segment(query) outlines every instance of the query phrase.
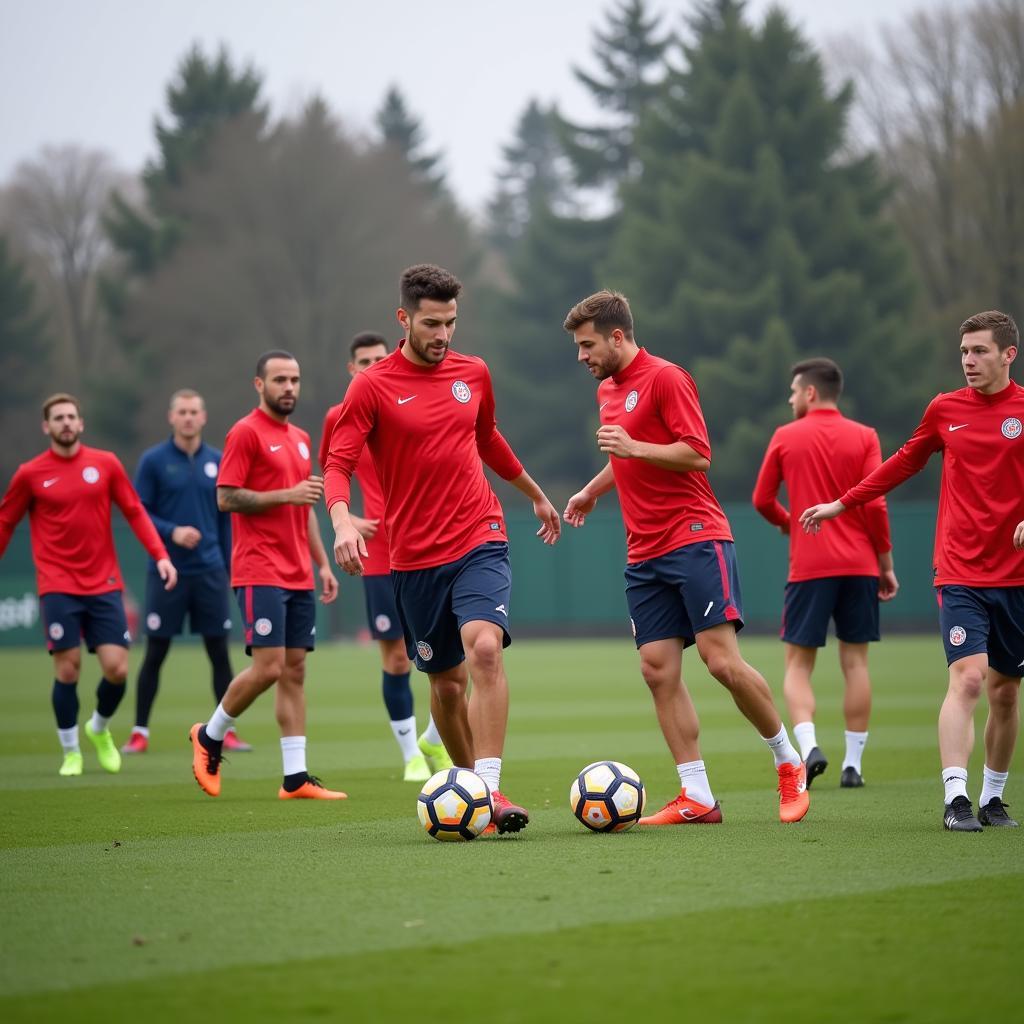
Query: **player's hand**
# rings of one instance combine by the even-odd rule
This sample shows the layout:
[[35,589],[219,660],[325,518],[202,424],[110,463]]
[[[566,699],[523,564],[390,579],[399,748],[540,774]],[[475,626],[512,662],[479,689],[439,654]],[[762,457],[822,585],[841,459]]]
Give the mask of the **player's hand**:
[[899,589],[899,583],[894,571],[888,570],[880,572],[878,594],[879,600],[884,602],[892,600],[896,595]]
[[352,523],[337,528],[334,546],[334,554],[336,562],[343,571],[352,576],[362,575],[363,569],[361,558],[366,557],[368,553],[364,539]]
[[195,549],[202,538],[201,532],[194,526],[177,526],[172,531],[171,538],[172,542],[179,546],[189,549]]
[[630,458],[636,456],[636,443],[620,425],[602,425],[596,432],[599,450],[606,454],[626,458]]
[[178,580],[178,574],[176,569],[172,562],[167,557],[156,561],[156,568],[160,577],[164,582],[164,590],[169,591],[175,587]]
[[1017,525],[1014,534],[1014,541],[1013,539],[1014,546],[1017,550],[1024,548],[1024,520]]
[[367,519],[359,516],[351,515],[350,518],[353,524],[359,532],[361,536],[368,540],[373,538],[377,533],[379,526],[380,519]]
[[547,497],[544,496],[533,502],[533,512],[542,525],[536,534],[545,544],[554,545],[560,537],[561,531],[561,522],[557,511]]
[[563,513],[563,519],[570,525],[577,528],[584,525],[586,516],[596,507],[597,497],[591,497],[585,490],[577,493],[570,498]]
[[837,517],[845,511],[845,506],[838,500],[830,503],[815,505],[804,510],[800,517],[800,523],[805,533],[817,533],[820,529],[822,521]]
[[339,591],[338,582],[329,565],[324,565],[318,568],[318,573],[321,583],[321,589],[320,602],[325,605],[331,603],[337,598]]
[[290,497],[288,503],[301,506],[317,504],[323,494],[324,486],[323,477],[312,475],[290,489]]

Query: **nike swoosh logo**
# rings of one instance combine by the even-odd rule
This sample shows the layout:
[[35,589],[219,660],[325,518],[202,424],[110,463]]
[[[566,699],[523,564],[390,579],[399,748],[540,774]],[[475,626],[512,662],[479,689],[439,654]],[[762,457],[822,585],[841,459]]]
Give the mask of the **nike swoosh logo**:
[[275,452],[279,450],[282,446],[283,445],[270,445],[269,448],[271,452]]
[[1017,667],[1024,667],[1024,660],[1022,660],[1018,665]]
[[609,403],[609,401],[606,401],[599,406],[599,411],[603,410]]
[[54,478],[47,480],[43,481],[43,487],[48,488],[57,482],[59,478]]
[[409,734],[412,730],[408,728],[404,730],[398,730],[398,734],[403,736]]
[[695,813],[691,808],[683,808],[679,810],[680,817],[686,820],[692,820],[701,816],[702,815]]
[[965,423],[966,424],[954,425],[948,425],[948,431],[951,432],[961,429],[969,425]]
[[397,399],[397,404],[402,405],[406,404],[407,402],[411,401],[417,397],[417,395],[413,395],[405,398],[401,398]]
[[709,601],[704,613],[704,617],[707,617],[714,604],[714,601]]

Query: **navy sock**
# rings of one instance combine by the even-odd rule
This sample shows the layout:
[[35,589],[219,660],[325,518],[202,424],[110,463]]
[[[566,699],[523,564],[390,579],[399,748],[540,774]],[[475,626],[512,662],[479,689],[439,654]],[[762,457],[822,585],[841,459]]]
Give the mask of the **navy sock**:
[[102,678],[96,690],[97,704],[96,711],[102,718],[112,718],[124,695],[126,688],[124,684],[118,685],[109,682],[106,678]]
[[294,792],[302,787],[309,778],[308,772],[305,771],[284,776],[283,787],[286,792]]
[[398,675],[382,671],[382,691],[383,699],[391,721],[403,721],[413,716],[414,712],[413,696],[410,684],[410,672]]
[[52,695],[52,703],[58,729],[71,729],[77,724],[79,709],[79,700],[77,692],[77,683],[64,683],[54,680]]

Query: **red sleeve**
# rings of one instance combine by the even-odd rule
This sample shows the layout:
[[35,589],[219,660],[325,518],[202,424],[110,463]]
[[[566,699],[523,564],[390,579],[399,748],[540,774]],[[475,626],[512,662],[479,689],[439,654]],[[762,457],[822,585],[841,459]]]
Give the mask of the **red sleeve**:
[[6,492],[0,502],[0,556],[1,558],[16,527],[30,506],[32,497],[27,475],[23,466],[19,466],[14,475]]
[[110,457],[110,466],[112,489],[112,497],[139,541],[154,560],[167,559],[168,553],[140,499],[119,460],[115,457]]
[[325,498],[328,510],[339,501],[351,504],[351,478],[368,436],[376,423],[377,409],[376,396],[372,385],[363,374],[357,374],[351,382],[330,436],[326,460],[323,466],[325,481]]
[[[864,509],[866,524],[876,553],[884,554],[892,550],[888,513],[885,498],[880,496],[866,503]],[[877,433],[872,430],[866,450],[862,473],[862,480],[870,475],[882,465],[880,444]]]
[[780,528],[788,535],[790,528],[790,516],[788,511],[777,499],[778,492],[783,479],[781,461],[781,454],[778,439],[778,431],[773,436],[764,457],[755,486],[752,498],[755,509],[770,523]]
[[330,408],[327,412],[324,419],[318,454],[318,461],[322,472],[325,470],[330,443],[331,434],[340,412],[340,404]]
[[217,479],[217,486],[232,487],[245,487],[257,440],[255,432],[245,424],[237,423],[227,434]]
[[484,366],[483,390],[476,423],[476,445],[482,461],[503,479],[510,482],[523,474],[523,466],[504,437],[497,429],[495,414],[495,403],[490,375]]
[[937,428],[937,416],[936,411],[940,396],[930,403],[918,427],[912,436],[898,451],[858,484],[851,488],[839,499],[846,508],[857,507],[885,494],[922,469],[932,454],[942,449],[941,436]]
[[697,388],[691,376],[679,367],[671,366],[661,370],[655,377],[654,394],[662,420],[677,440],[686,443],[704,458],[711,459],[711,449],[706,426],[701,409]]

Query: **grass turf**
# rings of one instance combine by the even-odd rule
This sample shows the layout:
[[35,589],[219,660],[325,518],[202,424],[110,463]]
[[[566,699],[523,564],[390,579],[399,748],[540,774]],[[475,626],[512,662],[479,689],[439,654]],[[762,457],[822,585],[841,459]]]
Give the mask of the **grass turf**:
[[[628,641],[519,642],[507,653],[514,698],[502,788],[531,810],[531,825],[522,835],[443,845],[428,838],[415,822],[415,785],[401,783],[397,752],[381,706],[374,650],[326,646],[309,660],[310,768],[351,797],[343,803],[278,802],[280,763],[269,695],[250,710],[240,731],[258,750],[230,759],[220,800],[205,798],[191,779],[186,731],[212,707],[201,649],[176,646],[166,664],[149,754],[126,760],[120,776],[102,774],[85,744],[86,775],[62,780],[48,701],[49,659],[39,651],[4,651],[0,788],[0,1012],[5,1020],[176,1020],[202,1006],[222,1020],[394,1019],[441,1014],[498,1021],[618,1019],[630,1011],[658,1021],[699,1013],[703,1021],[961,1021],[975,1004],[996,1016],[1017,1014],[1024,987],[1011,964],[1022,936],[1022,829],[956,836],[943,831],[934,724],[945,676],[941,647],[934,638],[887,640],[874,651],[875,708],[862,791],[837,789],[842,750],[841,695],[833,649],[823,652],[817,678],[819,741],[833,763],[813,787],[809,818],[795,827],[778,824],[770,756],[723,692],[689,653],[685,670],[702,717],[703,751],[726,819],[723,827],[638,830],[612,837],[587,833],[567,810],[567,788],[580,766],[601,757],[621,759],[642,773],[653,807],[675,795],[677,783]],[[777,684],[782,646],[752,638],[744,651]],[[119,742],[131,723],[130,695],[114,723]],[[974,799],[980,783],[981,750],[970,764]],[[426,683],[415,680],[421,716]],[[92,702],[82,685],[83,720]]]

